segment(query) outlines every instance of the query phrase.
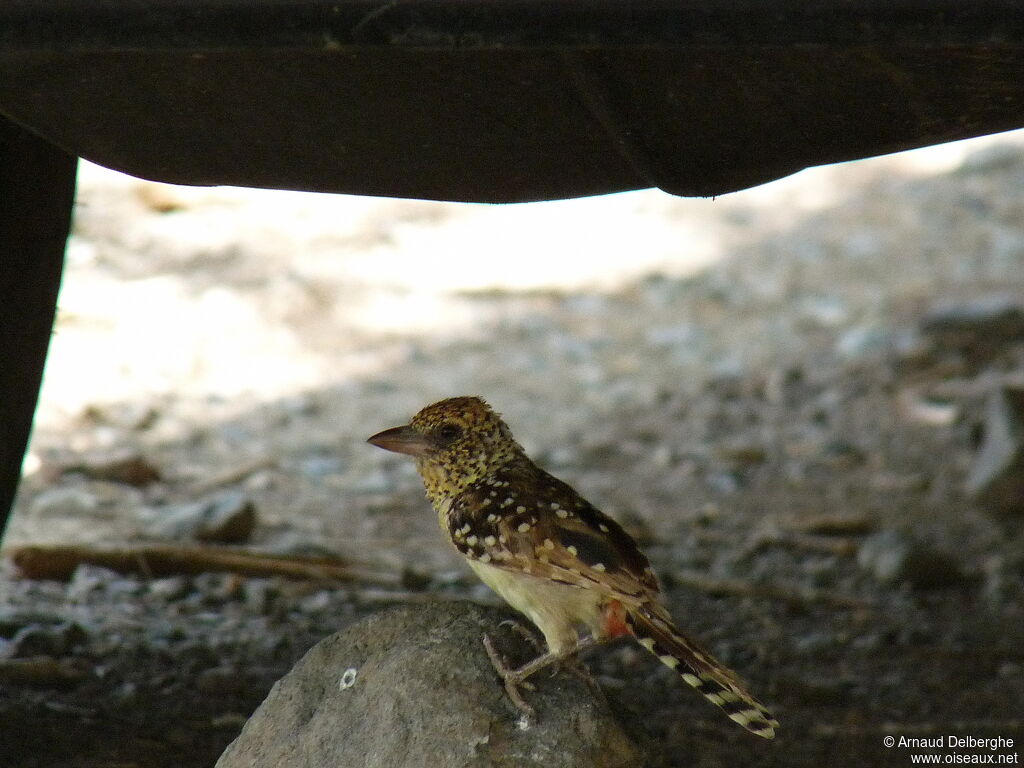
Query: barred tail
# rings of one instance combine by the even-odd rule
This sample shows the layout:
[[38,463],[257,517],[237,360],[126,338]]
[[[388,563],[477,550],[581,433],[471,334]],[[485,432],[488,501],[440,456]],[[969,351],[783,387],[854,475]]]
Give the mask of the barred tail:
[[682,635],[674,628],[668,615],[661,607],[653,604],[645,604],[628,610],[626,622],[631,632],[644,647],[659,658],[662,662],[679,673],[685,682],[694,687],[711,702],[722,709],[730,718],[754,734],[770,739],[774,737],[778,724],[767,708],[747,692],[735,674],[723,665],[698,644]]

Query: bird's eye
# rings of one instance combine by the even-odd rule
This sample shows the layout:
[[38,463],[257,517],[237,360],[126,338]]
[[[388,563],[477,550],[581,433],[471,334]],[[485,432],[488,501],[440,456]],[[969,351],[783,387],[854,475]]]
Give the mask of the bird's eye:
[[435,432],[436,436],[440,442],[446,445],[450,444],[462,437],[463,432],[460,426],[450,423],[444,423],[437,428]]

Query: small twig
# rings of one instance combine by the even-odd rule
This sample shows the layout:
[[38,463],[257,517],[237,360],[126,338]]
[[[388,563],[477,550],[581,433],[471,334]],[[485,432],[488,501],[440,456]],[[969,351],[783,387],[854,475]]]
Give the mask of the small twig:
[[870,515],[856,515],[824,513],[796,519],[787,524],[789,528],[800,533],[827,536],[854,536],[868,534],[876,527],[875,522]]
[[678,571],[673,573],[674,580],[684,585],[711,595],[722,595],[748,597],[759,597],[783,602],[798,607],[804,607],[809,604],[822,603],[845,608],[864,608],[871,607],[871,603],[867,601],[826,592],[819,590],[756,585],[737,580],[712,578],[692,571]]
[[144,556],[140,553],[135,553],[136,561],[138,565],[138,572],[146,579],[152,580],[154,576]]
[[851,556],[857,552],[859,545],[857,541],[851,538],[822,537],[814,534],[777,530],[765,530],[754,534],[747,542],[739,554],[739,559],[746,558],[769,546],[784,546],[842,556]]
[[192,485],[189,490],[193,495],[201,495],[220,488],[240,482],[258,471],[275,467],[277,463],[272,457],[264,456],[252,460],[241,465],[211,476]]
[[24,577],[39,579],[68,580],[80,564],[90,564],[107,568],[122,573],[140,573],[148,578],[207,572],[229,572],[247,576],[265,577],[274,576],[321,581],[361,582],[385,586],[400,586],[401,574],[373,571],[348,564],[336,558],[270,555],[241,550],[206,546],[192,547],[151,544],[119,548],[86,546],[21,546],[5,552]]
[[0,659],[0,682],[21,685],[35,685],[52,686],[71,685],[78,682],[84,675],[83,670],[50,657],[43,656],[39,657],[8,659]]

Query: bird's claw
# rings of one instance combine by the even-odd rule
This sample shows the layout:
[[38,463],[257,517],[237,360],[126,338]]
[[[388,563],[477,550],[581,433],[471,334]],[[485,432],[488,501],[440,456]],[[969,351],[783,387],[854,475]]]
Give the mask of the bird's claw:
[[567,673],[572,675],[584,683],[593,692],[597,694],[604,694],[597,680],[585,665],[578,658],[571,658],[563,662],[562,669]]
[[507,626],[514,632],[524,639],[539,653],[543,653],[545,649],[534,633],[521,623],[513,619],[507,619],[502,621],[498,624],[499,628]]
[[510,668],[505,661],[494,647],[491,639],[486,633],[483,637],[484,647],[495,670],[502,679],[507,695],[528,721],[532,721],[536,715],[535,710],[524,700],[520,691],[520,687],[530,690],[535,690],[534,686],[523,678],[519,669]]

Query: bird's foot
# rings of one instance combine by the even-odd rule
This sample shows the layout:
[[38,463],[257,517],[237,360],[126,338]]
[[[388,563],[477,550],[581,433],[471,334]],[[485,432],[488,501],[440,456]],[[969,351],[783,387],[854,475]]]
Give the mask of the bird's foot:
[[502,679],[509,698],[525,716],[528,722],[535,717],[535,711],[523,698],[519,688],[534,690],[534,686],[527,682],[527,678],[546,667],[560,663],[569,671],[580,678],[596,691],[600,691],[598,684],[579,660],[575,658],[575,654],[590,647],[599,641],[596,637],[590,637],[580,640],[572,647],[555,652],[548,650],[525,664],[517,668],[510,667],[496,650],[490,637],[484,634],[483,644],[495,670]]
[[577,656],[571,656],[563,659],[560,666],[566,672],[572,675],[584,683],[595,693],[601,693],[600,687],[596,679],[583,662]]
[[538,654],[543,654],[546,649],[542,643],[530,629],[521,623],[513,619],[507,619],[500,622],[498,626],[503,627],[507,626],[516,634],[520,636],[530,644]]
[[503,658],[494,647],[491,639],[488,635],[484,635],[483,642],[486,651],[495,670],[502,679],[507,695],[529,722],[537,716],[535,710],[524,700],[520,691],[520,687],[533,691],[535,687],[524,679],[529,675],[523,673],[533,662],[518,668],[509,667]]

